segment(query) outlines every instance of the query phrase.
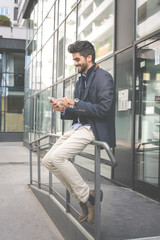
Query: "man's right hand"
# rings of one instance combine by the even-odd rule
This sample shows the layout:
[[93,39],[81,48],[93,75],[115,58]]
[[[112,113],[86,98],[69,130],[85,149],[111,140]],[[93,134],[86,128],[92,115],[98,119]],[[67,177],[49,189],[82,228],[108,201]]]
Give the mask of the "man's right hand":
[[64,107],[59,105],[60,104],[56,102],[58,101],[54,98],[52,98],[56,101],[54,102],[51,101],[53,100],[48,100],[51,102],[52,106],[52,107],[55,111],[59,111],[63,113],[64,111]]

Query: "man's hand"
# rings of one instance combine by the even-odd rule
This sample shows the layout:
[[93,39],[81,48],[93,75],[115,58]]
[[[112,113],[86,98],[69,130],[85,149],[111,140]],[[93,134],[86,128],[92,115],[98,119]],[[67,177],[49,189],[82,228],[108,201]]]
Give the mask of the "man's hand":
[[74,100],[67,97],[62,97],[64,98],[59,99],[56,101],[58,105],[60,105],[65,108],[69,108],[70,106],[74,106],[75,105],[75,101]]
[[50,99],[49,101],[52,103],[52,108],[56,111],[64,112],[64,108],[60,103],[59,105],[59,101],[58,103],[59,99],[57,100],[58,99],[53,98],[51,99],[56,100],[54,102]]

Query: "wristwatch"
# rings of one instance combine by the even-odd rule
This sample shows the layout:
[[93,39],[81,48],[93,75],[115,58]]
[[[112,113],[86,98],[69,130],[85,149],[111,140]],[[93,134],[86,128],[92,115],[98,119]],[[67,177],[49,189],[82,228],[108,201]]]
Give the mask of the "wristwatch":
[[79,101],[78,97],[77,99],[76,97],[74,100],[75,103],[74,106],[78,106],[77,105]]

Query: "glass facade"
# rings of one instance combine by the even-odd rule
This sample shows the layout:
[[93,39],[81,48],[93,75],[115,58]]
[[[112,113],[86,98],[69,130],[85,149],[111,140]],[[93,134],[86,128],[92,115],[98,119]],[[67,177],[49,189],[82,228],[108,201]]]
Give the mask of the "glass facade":
[[[42,106],[42,101],[48,101],[47,96],[53,96],[52,92],[47,94],[48,90],[50,87],[54,88],[54,97],[61,97],[65,95],[72,97],[74,90],[74,85],[77,78],[77,74],[73,64],[72,55],[68,53],[67,48],[69,44],[82,39],[85,37],[95,45],[97,61],[110,55],[113,51],[114,13],[114,0],[88,1],[84,1],[78,2],[74,0],[72,1],[56,1],[52,4],[48,1],[43,1],[41,0],[35,5],[28,21],[26,48],[25,75],[25,90],[26,104],[30,99],[34,99],[36,102],[32,107],[37,119],[41,119],[41,107],[38,112],[37,109],[37,95],[39,99],[39,105]],[[52,113],[54,119],[55,117],[54,125],[51,130],[57,133],[62,133],[62,130],[68,130],[71,122],[65,123],[61,122],[59,113]],[[47,128],[45,127],[41,130],[37,128],[32,129],[27,125],[33,125],[27,121],[25,124],[25,140],[28,141],[32,140],[31,134],[35,137],[39,134],[47,134]],[[108,67],[104,65],[106,60],[100,62],[100,63],[113,72],[112,62]],[[43,122],[47,122],[44,118],[47,118],[45,113],[43,117]],[[41,94],[47,97],[42,99]],[[97,34],[97,29],[100,29],[99,34]],[[113,61],[112,57],[109,61],[109,62]]]
[[137,0],[137,32],[136,30],[137,37],[136,35],[137,39],[138,39],[147,35],[159,29],[160,27],[160,20],[159,22],[160,16],[160,1],[158,0]]
[[136,56],[137,58],[137,67],[136,90],[136,146],[137,176],[137,180],[141,181],[158,186],[159,180],[159,158],[160,150],[159,146],[160,136],[160,67],[159,69],[160,61],[160,57],[159,53],[160,45],[160,41],[159,40],[142,47],[138,47]]
[[[64,96],[73,97],[75,83],[79,75],[76,70],[73,64],[72,55],[68,53],[67,48],[69,44],[79,40],[89,40],[94,44],[96,52],[96,62],[104,69],[110,72],[114,79],[116,87],[115,96],[116,131],[117,145],[115,151],[115,156],[118,161],[118,165],[114,171],[102,164],[101,171],[103,176],[114,180],[122,184],[133,188],[151,196],[152,189],[143,191],[143,186],[150,185],[156,187],[159,195],[153,197],[158,199],[160,195],[160,170],[159,133],[160,129],[159,110],[160,94],[159,90],[160,74],[159,70],[160,62],[160,0],[140,0],[133,1],[123,0],[72,0],[68,1],[56,0],[51,3],[49,0],[37,0],[33,5],[29,16],[27,20],[27,31],[25,65],[25,118],[24,141],[28,142],[49,132],[62,134],[69,129],[71,122],[60,120],[60,114],[53,111],[51,105],[48,101],[48,96],[59,98]],[[95,166],[89,160],[85,160],[85,168],[93,170]],[[84,159],[81,157],[76,157],[75,162],[79,165],[84,165]],[[6,84],[13,84],[12,75],[8,74]],[[94,150],[89,147],[85,150],[90,153]],[[0,115],[4,117],[6,109]]]
[[0,55],[0,113],[1,111],[0,120],[0,132],[23,132],[24,128],[24,54],[20,53],[13,53],[1,52]]

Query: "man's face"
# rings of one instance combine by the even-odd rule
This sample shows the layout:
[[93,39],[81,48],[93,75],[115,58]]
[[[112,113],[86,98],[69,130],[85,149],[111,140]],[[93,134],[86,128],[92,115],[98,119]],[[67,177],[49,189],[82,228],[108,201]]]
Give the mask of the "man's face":
[[72,56],[74,61],[74,65],[78,68],[78,72],[81,73],[87,73],[87,71],[89,68],[88,58],[85,59],[83,56],[81,56],[79,52],[75,53],[72,53]]

